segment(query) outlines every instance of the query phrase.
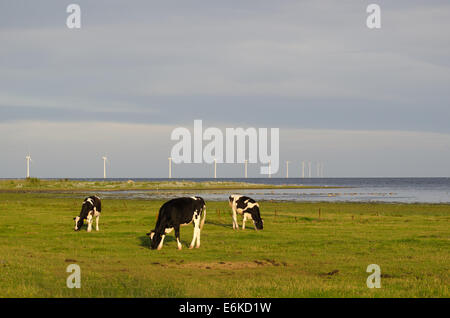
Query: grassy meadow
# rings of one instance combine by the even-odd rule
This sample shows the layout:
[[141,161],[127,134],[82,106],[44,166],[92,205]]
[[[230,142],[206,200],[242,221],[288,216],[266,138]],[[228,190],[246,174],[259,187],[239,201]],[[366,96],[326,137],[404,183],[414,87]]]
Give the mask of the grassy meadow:
[[[79,233],[73,230],[73,218],[79,213],[82,201],[86,194],[16,192],[2,191],[0,195],[0,297],[449,297],[449,271],[450,205],[390,204],[260,202],[265,229],[256,233],[250,221],[245,231],[233,231],[228,202],[207,202],[207,220],[201,235],[201,247],[190,251],[187,247],[192,238],[192,225],[181,228],[182,251],[177,250],[173,232],[169,234],[161,251],[151,250],[145,233],[154,227],[156,214],[163,201],[129,200],[104,200],[99,232],[87,233],[84,227]],[[366,287],[367,266],[374,263],[381,267],[381,289],[370,289]],[[66,288],[68,264],[78,264],[81,268],[81,289]]]

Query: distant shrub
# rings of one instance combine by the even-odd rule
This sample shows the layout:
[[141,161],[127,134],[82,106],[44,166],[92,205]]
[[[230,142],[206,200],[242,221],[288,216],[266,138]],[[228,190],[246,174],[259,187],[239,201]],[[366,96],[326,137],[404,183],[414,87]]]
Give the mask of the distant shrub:
[[31,184],[32,185],[36,185],[40,184],[40,179],[33,177],[29,177],[31,178],[27,178],[27,183]]

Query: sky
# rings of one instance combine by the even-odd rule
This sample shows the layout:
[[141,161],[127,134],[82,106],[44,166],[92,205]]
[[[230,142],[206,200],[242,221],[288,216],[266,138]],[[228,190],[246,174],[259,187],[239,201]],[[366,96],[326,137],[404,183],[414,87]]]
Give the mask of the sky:
[[[25,156],[30,152],[32,159],[32,176],[46,178],[103,177],[102,155],[109,157],[108,176],[127,178],[168,177],[168,158],[175,143],[169,136],[176,127],[192,128],[195,119],[202,119],[204,127],[231,128],[280,128],[280,169],[274,177],[285,177],[285,161],[290,160],[289,176],[300,177],[302,161],[323,162],[325,177],[450,177],[450,3],[446,1],[313,1],[218,0],[150,1],[0,1],[0,178],[24,177],[26,170]],[[172,167],[172,177],[213,177],[213,167],[207,164],[177,164]],[[75,2],[81,6],[81,29],[68,29],[66,6]],[[381,29],[368,29],[366,8],[372,2],[381,6]],[[217,177],[243,177],[243,164],[220,164]],[[258,163],[249,166],[249,177],[261,177]]]

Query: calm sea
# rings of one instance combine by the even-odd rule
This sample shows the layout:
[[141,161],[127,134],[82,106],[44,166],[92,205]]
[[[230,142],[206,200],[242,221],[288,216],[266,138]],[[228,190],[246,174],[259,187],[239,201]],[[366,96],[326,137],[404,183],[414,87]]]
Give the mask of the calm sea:
[[[450,203],[450,178],[287,178],[219,178],[215,179],[201,178],[169,179],[151,178],[131,179],[137,181],[225,181],[244,182],[264,184],[284,185],[282,184],[313,186],[344,187],[331,189],[279,189],[269,190],[265,189],[255,190],[240,190],[236,191],[222,190],[187,191],[183,190],[159,191],[155,190],[149,191],[123,191],[111,193],[105,192],[98,193],[105,197],[112,197],[128,199],[138,198],[147,199],[165,199],[182,195],[200,195],[207,200],[226,200],[230,192],[248,195],[257,200],[309,201],[326,201],[331,202],[340,201],[363,202],[391,202],[414,203]],[[125,181],[129,178],[107,179],[114,181]],[[81,179],[85,180],[102,180],[100,179]]]

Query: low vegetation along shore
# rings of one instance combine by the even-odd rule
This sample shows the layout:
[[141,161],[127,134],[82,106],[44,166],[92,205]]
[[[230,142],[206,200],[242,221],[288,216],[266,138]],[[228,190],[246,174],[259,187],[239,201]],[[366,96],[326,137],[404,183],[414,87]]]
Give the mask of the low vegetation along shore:
[[[149,238],[144,234],[154,227],[156,214],[163,201],[104,199],[99,232],[73,231],[73,217],[79,213],[85,193],[67,196],[39,192],[21,193],[0,191],[0,297],[449,297],[449,250],[450,226],[449,205],[405,204],[321,203],[260,202],[264,230],[255,232],[249,222],[246,230],[233,231],[228,202],[207,202],[207,220],[202,232],[202,246],[198,249],[189,250],[187,246],[192,238],[192,225],[181,228],[182,251],[177,250],[173,233],[169,234],[161,251],[149,250]],[[71,264],[78,264],[81,269],[81,289],[68,289],[66,267]],[[369,289],[366,285],[368,264],[378,264],[381,269],[381,288]]]
[[31,191],[112,191],[135,190],[175,190],[179,189],[194,190],[212,190],[235,189],[301,189],[324,188],[340,188],[338,187],[311,186],[295,185],[277,185],[261,184],[241,182],[211,181],[198,182],[181,180],[167,181],[135,181],[131,179],[127,181],[83,181],[67,179],[51,180],[43,180],[35,178],[29,178],[27,179],[20,179],[0,180],[0,191],[14,191],[18,192]]

